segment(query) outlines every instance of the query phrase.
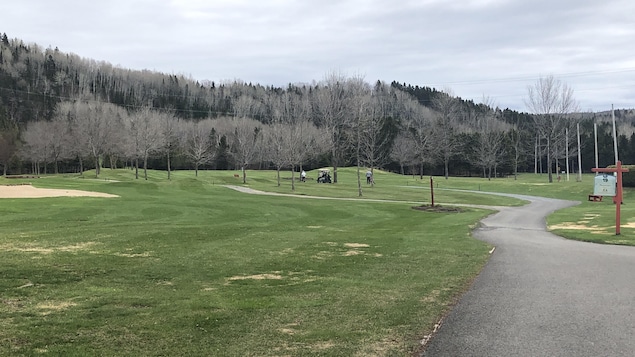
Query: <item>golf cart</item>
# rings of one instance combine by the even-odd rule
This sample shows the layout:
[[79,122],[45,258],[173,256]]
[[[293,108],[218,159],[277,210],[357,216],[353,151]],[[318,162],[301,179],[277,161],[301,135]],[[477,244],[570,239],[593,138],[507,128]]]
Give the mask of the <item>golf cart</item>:
[[319,169],[318,172],[317,183],[329,183],[333,182],[331,180],[330,171],[327,169]]

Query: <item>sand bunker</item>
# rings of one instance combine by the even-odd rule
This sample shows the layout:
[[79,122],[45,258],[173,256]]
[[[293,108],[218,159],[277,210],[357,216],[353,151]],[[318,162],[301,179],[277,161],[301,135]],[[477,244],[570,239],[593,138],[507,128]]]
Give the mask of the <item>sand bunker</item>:
[[105,193],[97,192],[63,189],[57,189],[37,188],[30,185],[0,185],[0,198],[32,198],[55,197],[118,197],[120,196]]

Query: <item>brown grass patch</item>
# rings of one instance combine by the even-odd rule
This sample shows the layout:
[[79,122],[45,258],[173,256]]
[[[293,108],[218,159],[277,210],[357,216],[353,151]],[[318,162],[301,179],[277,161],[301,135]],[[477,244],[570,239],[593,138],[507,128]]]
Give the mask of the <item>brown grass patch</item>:
[[46,301],[48,302],[43,302],[36,305],[36,309],[43,310],[39,314],[47,315],[52,313],[58,311],[64,310],[77,305],[77,304],[72,302]]
[[[4,299],[0,301],[2,303],[2,307],[12,311],[16,311],[20,309],[24,306],[24,302],[22,300],[18,299]],[[0,309],[0,310],[4,310],[5,309]]]
[[381,341],[374,342],[367,345],[362,351],[355,354],[354,357],[377,357],[389,355],[389,351],[394,353],[402,345],[395,339],[386,338]]
[[280,275],[276,274],[256,274],[258,275],[240,276],[234,276],[227,279],[231,281],[240,280],[281,280],[284,278]]
[[335,345],[336,344],[331,341],[322,341],[313,344],[309,346],[310,349],[322,351],[328,349],[333,348]]
[[287,254],[291,254],[294,253],[294,249],[292,248],[286,248],[284,249],[279,253],[285,255]]
[[344,243],[344,247],[345,246],[349,248],[366,248],[371,246],[367,244],[355,243]]
[[64,246],[50,247],[44,247],[31,243],[19,243],[11,245],[9,244],[4,244],[0,245],[0,250],[11,251],[25,252],[30,253],[51,254],[57,252],[74,252],[87,249],[92,246],[98,244],[97,242],[87,242]]
[[615,227],[602,227],[595,225],[590,226],[577,223],[569,222],[564,222],[564,223],[548,226],[549,230],[561,229],[566,230],[581,230],[590,232],[591,234],[604,235],[613,235],[611,230]]
[[345,256],[354,256],[362,254],[364,254],[364,252],[357,250],[350,250],[342,254]]
[[432,303],[437,301],[438,300],[441,293],[441,291],[439,290],[433,290],[431,293],[425,296],[421,299],[421,302],[426,303]]

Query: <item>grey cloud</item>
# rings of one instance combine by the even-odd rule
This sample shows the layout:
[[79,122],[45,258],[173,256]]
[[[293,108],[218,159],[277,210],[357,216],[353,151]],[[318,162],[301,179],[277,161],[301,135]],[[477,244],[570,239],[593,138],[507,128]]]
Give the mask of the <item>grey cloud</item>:
[[23,0],[2,5],[11,16],[0,25],[10,36],[47,46],[58,46],[61,50],[135,69],[150,69],[170,73],[191,74],[194,78],[215,80],[236,79],[268,85],[285,86],[290,83],[320,80],[326,72],[336,69],[352,74],[361,73],[369,80],[397,81],[424,86],[451,87],[457,96],[478,101],[484,95],[494,97],[500,106],[525,110],[522,99],[526,92],[526,87],[542,75],[561,77],[573,87],[582,107],[603,110],[613,101],[620,101],[623,106],[633,107],[635,63],[632,42],[635,35],[631,17],[635,10],[635,4],[625,0],[588,1],[560,0],[460,0],[454,1],[426,0],[391,2],[379,0],[304,1],[298,0],[229,1],[177,0],[168,1],[120,0],[106,2]]

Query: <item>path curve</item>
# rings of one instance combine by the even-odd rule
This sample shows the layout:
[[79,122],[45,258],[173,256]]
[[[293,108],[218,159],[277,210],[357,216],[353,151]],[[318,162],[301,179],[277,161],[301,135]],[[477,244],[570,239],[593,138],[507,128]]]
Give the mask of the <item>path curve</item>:
[[467,292],[444,320],[435,336],[429,342],[423,356],[635,356],[635,247],[602,245],[568,240],[547,232],[545,218],[551,212],[574,205],[577,202],[518,195],[509,196],[530,200],[530,204],[520,207],[504,207],[497,213],[482,220],[482,226],[474,231],[474,237],[496,246],[496,250],[481,273]]
[[[520,207],[474,206],[493,209],[499,212],[485,218],[473,233],[475,237],[495,246],[496,250],[474,283],[444,320],[435,335],[430,339],[422,356],[488,356],[559,356],[564,357],[635,356],[635,247],[603,245],[564,239],[547,231],[545,217],[554,211],[575,205],[579,202],[520,195],[472,191],[484,194],[497,194],[525,200],[531,203]],[[313,198],[334,199],[329,198],[270,193],[237,186],[226,186],[247,193]]]

